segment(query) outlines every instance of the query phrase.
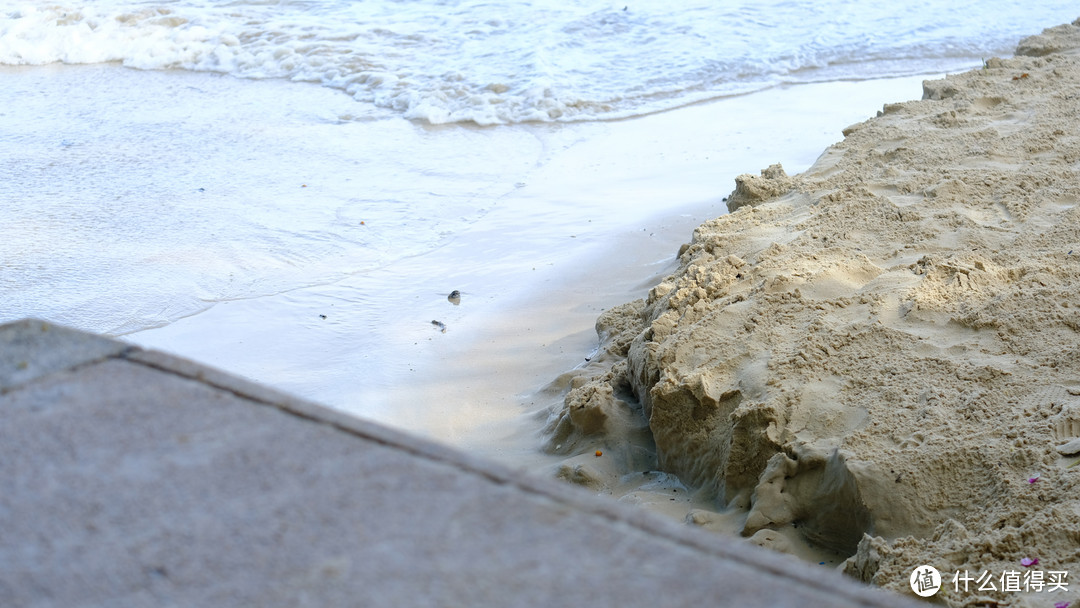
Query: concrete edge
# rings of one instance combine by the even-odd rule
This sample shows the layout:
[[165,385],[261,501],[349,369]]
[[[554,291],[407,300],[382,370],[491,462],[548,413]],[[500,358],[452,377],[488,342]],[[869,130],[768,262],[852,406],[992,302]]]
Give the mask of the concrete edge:
[[776,577],[866,606],[920,606],[914,600],[854,581],[831,569],[820,568],[793,558],[713,533],[689,528],[647,511],[630,508],[577,487],[529,475],[469,454],[313,403],[178,356],[140,348],[123,342],[35,320],[25,320],[0,326],[0,361],[7,361],[2,352],[8,343],[4,336],[11,331],[39,330],[42,324],[58,330],[54,335],[60,337],[37,344],[36,349],[55,349],[67,339],[79,344],[93,343],[93,347],[80,356],[67,358],[67,363],[51,363],[47,370],[10,387],[0,385],[0,393],[45,376],[113,359],[119,359],[205,384],[317,424],[324,424],[346,433],[432,461],[442,463],[500,484],[565,505],[577,511],[630,527],[708,555],[747,565]]
[[447,464],[502,485],[506,485],[571,507],[575,510],[624,524],[708,554],[746,564],[786,579],[871,606],[909,604],[919,606],[913,600],[873,587],[864,585],[831,570],[823,570],[794,558],[729,539],[714,533],[689,528],[646,511],[629,508],[574,486],[531,476],[489,460],[474,457],[464,452],[337,411],[179,357],[156,351],[134,349],[126,353],[123,358],[169,373],[195,380],[315,423],[326,424],[340,431],[430,460]]
[[25,384],[56,373],[72,369],[122,354],[133,347],[125,343],[58,325],[38,319],[25,319],[0,325],[0,395]]

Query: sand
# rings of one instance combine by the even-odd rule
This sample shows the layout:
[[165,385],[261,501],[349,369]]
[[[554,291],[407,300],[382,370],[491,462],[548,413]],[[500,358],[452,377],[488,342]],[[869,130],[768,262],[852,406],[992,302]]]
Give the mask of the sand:
[[630,500],[642,476],[693,497],[682,502],[688,523],[716,529],[734,529],[754,543],[794,553],[836,556],[837,568],[861,580],[910,595],[909,576],[916,565],[933,564],[946,579],[935,599],[948,605],[1048,605],[1072,599],[1080,582],[1071,581],[1073,594],[953,588],[953,572],[1027,572],[1022,559],[1038,558],[1037,570],[1080,572],[1080,465],[1080,368],[1080,24],[1079,20],[1021,41],[1014,58],[989,58],[982,69],[925,82],[922,100],[885,105],[877,117],[849,127],[807,172],[789,177],[779,165],[739,177],[727,203],[732,213],[701,224],[680,251],[678,268],[639,299],[603,313],[596,325],[603,344],[587,366],[561,379],[566,395],[546,420],[546,450],[565,458],[552,474]]

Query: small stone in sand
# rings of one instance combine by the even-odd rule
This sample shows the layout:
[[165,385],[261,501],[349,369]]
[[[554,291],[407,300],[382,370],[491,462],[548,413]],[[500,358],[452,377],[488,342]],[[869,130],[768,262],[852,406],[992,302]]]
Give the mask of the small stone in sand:
[[437,320],[432,320],[431,323],[435,328],[440,329],[442,333],[446,333],[447,329],[445,324]]
[[460,300],[461,294],[459,290],[455,290],[450,293],[448,297],[448,301],[455,305],[460,305]]

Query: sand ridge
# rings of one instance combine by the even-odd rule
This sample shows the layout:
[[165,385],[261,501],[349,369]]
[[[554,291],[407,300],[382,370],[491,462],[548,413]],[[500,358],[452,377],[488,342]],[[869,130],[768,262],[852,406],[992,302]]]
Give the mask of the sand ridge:
[[[907,593],[910,569],[925,562],[946,573],[1019,570],[1024,557],[1038,557],[1043,569],[1080,572],[1080,467],[1072,466],[1080,457],[1080,36],[1080,19],[1021,41],[1014,58],[987,60],[981,69],[925,83],[923,100],[886,105],[877,117],[844,129],[844,137],[803,174],[788,177],[779,165],[737,179],[728,215],[703,223],[680,252],[678,270],[651,289],[647,298],[609,311],[596,323],[605,346],[588,369],[570,382],[564,403],[548,418],[548,450],[573,456],[602,440],[620,455],[623,469],[577,463],[563,467],[560,476],[598,488],[648,462],[677,477],[720,510],[740,513],[741,534],[784,551],[793,536],[848,558],[840,567],[853,577]],[[954,606],[988,601],[1010,606],[1046,600],[1047,594],[990,591],[954,592],[950,583],[937,597]],[[713,516],[695,510],[686,519],[707,524]]]

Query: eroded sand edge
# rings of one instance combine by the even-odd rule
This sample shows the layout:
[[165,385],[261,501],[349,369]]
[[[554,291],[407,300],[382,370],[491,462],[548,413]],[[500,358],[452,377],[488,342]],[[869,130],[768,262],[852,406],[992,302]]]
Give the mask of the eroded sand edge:
[[[789,177],[777,166],[738,178],[730,214],[701,224],[679,254],[680,267],[639,300],[606,312],[596,324],[604,345],[588,374],[572,379],[564,404],[548,419],[549,450],[584,457],[600,437],[622,468],[607,469],[580,459],[559,472],[566,479],[599,487],[648,463],[653,448],[658,468],[676,475],[718,506],[740,512],[741,534],[784,551],[792,534],[849,558],[841,567],[852,576],[897,590],[906,589],[912,566],[927,563],[943,571],[1023,570],[1021,559],[1037,557],[1043,570],[1080,570],[1080,465],[1080,384],[1080,58],[1080,19],[1022,41],[1013,59],[988,59],[985,68],[925,83],[923,100],[886,105],[877,117],[853,126],[805,174]],[[948,584],[938,597],[955,606],[980,598],[1010,604],[1025,596],[1012,592],[955,593]],[[687,521],[708,526],[710,513],[695,511]]]

